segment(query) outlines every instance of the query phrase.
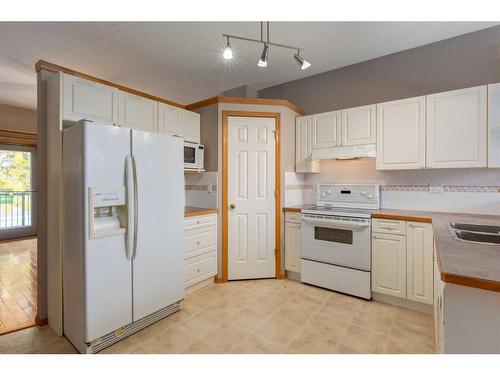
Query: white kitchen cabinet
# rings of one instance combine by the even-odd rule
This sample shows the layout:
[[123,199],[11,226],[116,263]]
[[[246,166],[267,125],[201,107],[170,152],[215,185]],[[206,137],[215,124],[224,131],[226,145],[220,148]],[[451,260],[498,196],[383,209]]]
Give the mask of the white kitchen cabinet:
[[184,229],[185,268],[185,289],[190,288],[196,285],[203,285],[202,283],[211,280],[217,273],[217,215],[215,214],[195,216],[185,218]]
[[426,96],[426,103],[427,117],[426,121],[427,143],[427,168],[454,168],[487,167],[487,86],[480,86],[470,88],[434,94]]
[[181,113],[180,108],[163,103],[160,102],[158,108],[158,132],[180,137],[184,136],[181,124]]
[[303,117],[296,117],[296,173],[319,173],[319,162],[312,160],[312,116],[307,116]]
[[118,122],[118,104],[119,90],[115,88],[71,75],[63,73],[63,101],[62,105],[63,111],[63,120],[76,121],[83,119],[90,120],[107,124],[112,124]]
[[406,278],[406,237],[402,235],[397,235],[381,233],[374,233],[372,236],[372,291],[401,298],[406,298],[407,293]]
[[408,222],[407,225],[407,290],[407,299],[413,301],[433,305],[433,232],[432,225],[428,223],[412,222]]
[[181,117],[181,125],[182,131],[185,141],[196,143],[200,143],[201,135],[200,118],[200,114],[198,113],[180,109]]
[[377,132],[376,142],[377,146],[376,161],[376,169],[381,170],[389,170],[418,169],[425,168],[426,162],[426,157],[425,153],[426,145],[426,141],[425,96],[418,97],[388,102],[377,104],[376,108],[377,116]]
[[341,142],[342,146],[349,146],[371,144],[376,143],[376,105],[368,105],[359,107],[341,110]]
[[301,238],[300,233],[301,229],[301,225],[296,223],[286,222],[285,225],[285,269],[291,271],[299,273],[300,271],[300,248]]
[[118,124],[122,127],[151,132],[157,132],[158,124],[158,102],[150,99],[124,92],[120,91],[119,94],[119,117]]
[[500,167],[500,83],[488,85],[488,167]]
[[329,112],[311,116],[312,136],[312,149],[336,147],[341,145],[341,111],[332,111],[334,112]]

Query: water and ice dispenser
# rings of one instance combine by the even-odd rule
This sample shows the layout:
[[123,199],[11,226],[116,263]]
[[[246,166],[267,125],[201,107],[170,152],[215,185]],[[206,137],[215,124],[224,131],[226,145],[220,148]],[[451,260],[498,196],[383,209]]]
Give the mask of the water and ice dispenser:
[[89,234],[90,238],[106,237],[125,233],[127,226],[127,209],[125,187],[102,188],[94,187],[89,187]]

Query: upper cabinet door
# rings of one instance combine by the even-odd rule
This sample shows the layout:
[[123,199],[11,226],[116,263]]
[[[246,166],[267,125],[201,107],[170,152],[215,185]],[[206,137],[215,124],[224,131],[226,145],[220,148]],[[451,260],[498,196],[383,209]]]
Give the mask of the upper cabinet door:
[[180,137],[183,136],[181,124],[181,109],[164,103],[159,103],[158,126],[158,132]]
[[480,86],[471,88],[440,93],[427,96],[427,166],[431,168],[454,168],[487,167],[487,86]]
[[119,96],[119,125],[123,127],[139,130],[152,132],[156,132],[158,127],[158,102],[142,97],[120,91]]
[[305,117],[296,117],[296,122],[296,173],[319,173],[319,161],[313,161],[311,157],[312,151],[312,116],[307,116]]
[[488,167],[500,167],[500,83],[488,85],[488,137],[489,143],[488,148],[489,152],[488,157]]
[[377,145],[376,168],[380,170],[409,169],[416,169],[425,168],[425,96],[418,97],[377,104]]
[[340,146],[341,142],[340,136],[341,132],[341,111],[334,111],[311,116],[312,124],[312,148],[326,148]]
[[342,110],[342,146],[373,144],[375,143],[376,121],[376,105],[368,105],[364,106]]
[[86,119],[107,124],[112,124],[118,122],[118,96],[119,90],[113,87],[104,85],[67,74],[63,74],[63,120],[78,121],[82,119]]
[[186,141],[196,143],[200,143],[201,135],[200,118],[200,114],[193,112],[185,110],[181,110],[181,126],[183,130],[183,136]]

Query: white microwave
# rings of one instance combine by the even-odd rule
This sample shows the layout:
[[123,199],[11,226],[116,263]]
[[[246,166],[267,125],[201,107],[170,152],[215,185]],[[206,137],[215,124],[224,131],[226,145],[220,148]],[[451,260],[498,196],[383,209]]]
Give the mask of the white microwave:
[[204,169],[204,146],[196,143],[184,142],[184,169],[198,169],[196,170]]

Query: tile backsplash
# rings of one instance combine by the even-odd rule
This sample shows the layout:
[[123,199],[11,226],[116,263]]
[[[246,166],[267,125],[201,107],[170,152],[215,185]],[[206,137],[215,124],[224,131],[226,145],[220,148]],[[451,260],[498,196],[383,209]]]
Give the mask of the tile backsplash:
[[[381,207],[384,208],[475,213],[494,214],[500,215],[500,169],[487,168],[465,169],[435,169],[392,171],[376,171],[374,158],[363,158],[345,161],[331,160],[321,161],[321,172],[317,174],[299,174],[291,172],[285,173],[285,205],[295,205],[313,203],[315,199],[315,189],[317,184],[324,183],[340,184],[345,183],[375,183],[381,185]],[[441,193],[431,192],[431,187],[436,185],[443,188]]]
[[217,196],[218,186],[217,188],[218,176],[218,172],[203,172],[201,173],[185,173],[185,196],[186,206],[191,206],[207,208],[218,208]]

